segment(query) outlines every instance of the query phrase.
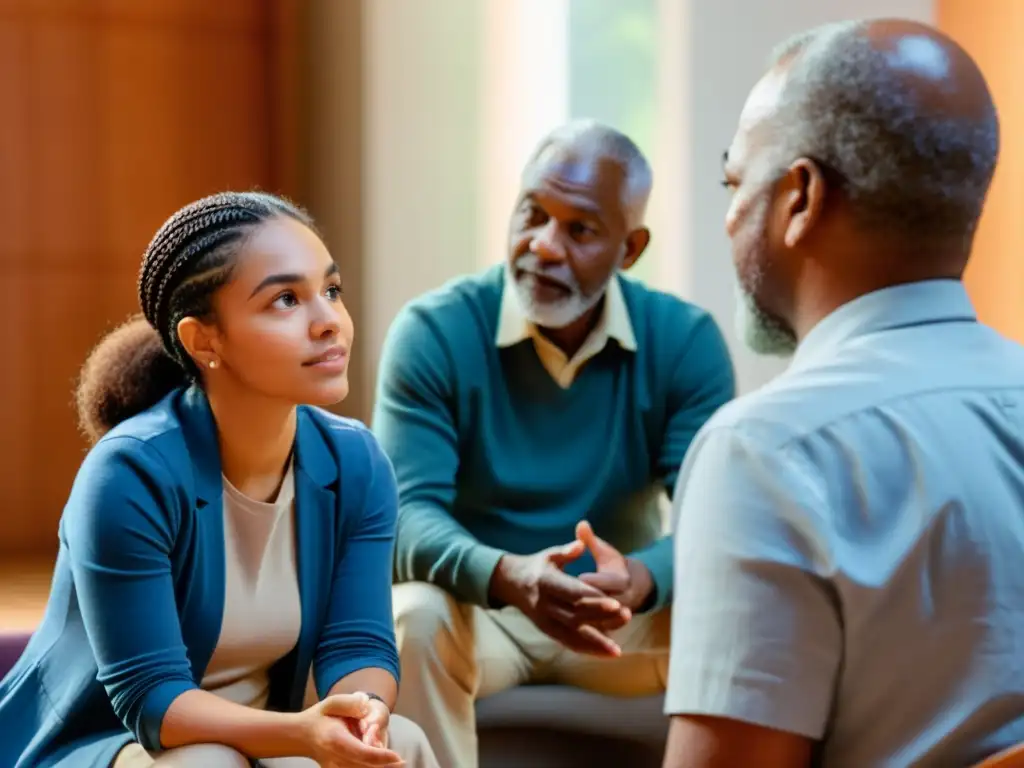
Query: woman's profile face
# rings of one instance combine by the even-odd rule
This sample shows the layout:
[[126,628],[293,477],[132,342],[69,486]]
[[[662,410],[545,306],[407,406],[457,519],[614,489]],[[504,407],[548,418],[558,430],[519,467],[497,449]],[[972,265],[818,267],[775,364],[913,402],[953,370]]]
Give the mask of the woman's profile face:
[[259,226],[243,244],[229,282],[218,291],[213,301],[217,322],[210,345],[221,362],[216,371],[209,372],[217,377],[233,377],[235,383],[267,397],[296,404],[331,405],[343,399],[349,391],[348,367],[354,332],[352,321],[342,301],[340,277],[337,266],[321,239],[302,223],[282,215]]

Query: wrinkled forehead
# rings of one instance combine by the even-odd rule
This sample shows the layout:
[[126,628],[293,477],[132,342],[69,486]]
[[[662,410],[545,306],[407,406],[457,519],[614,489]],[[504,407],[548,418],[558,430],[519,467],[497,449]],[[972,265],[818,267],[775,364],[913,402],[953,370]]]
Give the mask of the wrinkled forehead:
[[739,170],[748,167],[773,141],[779,139],[775,131],[771,129],[772,120],[779,108],[786,79],[784,71],[779,67],[769,72],[753,87],[742,109],[735,134],[729,148],[727,158],[727,168]]
[[579,148],[554,145],[543,150],[525,170],[523,176],[524,192],[558,192],[589,198],[603,207],[620,205],[622,187],[626,179],[626,172],[620,162],[596,151]]

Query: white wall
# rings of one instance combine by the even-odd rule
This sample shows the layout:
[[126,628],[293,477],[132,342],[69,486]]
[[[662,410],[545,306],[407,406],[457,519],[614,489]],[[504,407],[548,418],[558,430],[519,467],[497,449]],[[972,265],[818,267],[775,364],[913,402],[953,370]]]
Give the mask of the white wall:
[[503,2],[484,2],[484,24],[482,32],[482,59],[478,84],[482,107],[478,126],[481,136],[477,158],[479,193],[477,209],[480,220],[479,238],[476,265],[481,268],[504,261],[507,252],[509,219],[518,193],[522,168],[540,138],[553,127],[567,120],[569,100],[567,29],[569,18],[569,0],[515,0]]
[[390,322],[405,301],[455,276],[475,270],[480,228],[478,162],[482,105],[479,79],[484,54],[484,4],[477,0],[363,0],[364,100],[362,114],[355,108],[349,119],[363,121],[364,205],[363,230],[363,323],[358,331],[363,387],[372,393],[380,347]]

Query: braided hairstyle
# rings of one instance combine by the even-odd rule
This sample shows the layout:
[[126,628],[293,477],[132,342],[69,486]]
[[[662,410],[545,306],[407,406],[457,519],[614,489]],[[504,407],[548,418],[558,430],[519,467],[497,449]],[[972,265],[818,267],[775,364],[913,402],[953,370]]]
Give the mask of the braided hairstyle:
[[138,280],[138,292],[142,315],[136,315],[102,339],[88,357],[82,369],[75,397],[81,429],[93,443],[122,421],[153,406],[173,390],[199,378],[199,370],[177,337],[177,325],[184,317],[212,320],[214,293],[228,281],[245,240],[259,225],[283,215],[316,229],[308,213],[283,198],[260,192],[229,192],[210,196],[184,206],[160,227],[144,254]]

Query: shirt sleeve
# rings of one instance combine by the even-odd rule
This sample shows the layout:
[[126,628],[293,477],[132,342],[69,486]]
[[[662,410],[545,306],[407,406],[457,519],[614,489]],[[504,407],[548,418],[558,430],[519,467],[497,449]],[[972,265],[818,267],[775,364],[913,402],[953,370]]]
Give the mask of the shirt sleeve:
[[462,602],[487,606],[490,579],[503,551],[483,544],[452,516],[459,456],[454,410],[455,366],[450,350],[441,342],[438,330],[423,312],[408,308],[400,314],[390,330],[382,352],[375,409],[372,424],[380,443],[394,465],[400,501],[398,512],[395,571],[397,581],[421,581],[435,584]]
[[[710,315],[705,315],[697,324],[673,371],[667,399],[667,419],[660,450],[655,459],[655,474],[670,495],[674,495],[677,489],[679,470],[694,437],[716,411],[735,396],[735,375],[729,351],[719,328]],[[651,574],[656,588],[651,609],[661,609],[672,602],[673,564],[673,546],[671,536],[665,536],[639,551],[629,554],[645,565]]]
[[720,716],[818,739],[825,733],[842,652],[841,619],[828,576],[830,557],[824,500],[798,451],[761,443],[738,427],[711,428],[696,443],[682,470],[675,535],[675,599],[673,607],[670,667],[665,709],[667,714]]
[[76,479],[60,527],[68,553],[81,615],[98,667],[97,680],[104,686],[115,713],[146,750],[159,750],[162,721],[169,706],[183,692],[197,688],[181,633],[173,584],[171,562],[182,501],[175,496],[176,485],[157,451],[142,441],[126,437],[103,440],[89,453]]
[[331,588],[328,612],[315,655],[314,674],[318,695],[323,699],[339,680],[360,669],[379,668],[388,671],[397,682],[399,678],[399,662],[392,617],[391,580],[398,500],[395,480],[391,465],[370,432],[362,430],[369,453],[363,478],[348,478],[347,482],[365,484],[362,504],[345,509],[347,513],[359,516],[346,531],[343,553],[336,565]]

